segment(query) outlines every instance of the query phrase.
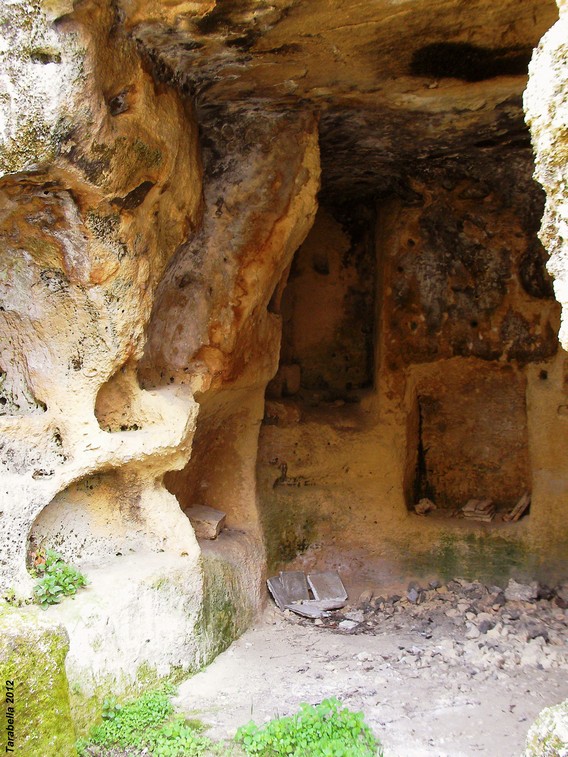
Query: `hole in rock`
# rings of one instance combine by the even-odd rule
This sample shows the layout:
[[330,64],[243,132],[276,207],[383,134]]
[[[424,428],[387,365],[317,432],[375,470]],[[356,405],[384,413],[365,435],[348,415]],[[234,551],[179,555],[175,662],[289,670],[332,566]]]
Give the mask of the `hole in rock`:
[[414,52],[410,69],[415,76],[428,76],[438,78],[451,77],[470,82],[474,82],[494,78],[498,76],[510,76],[526,74],[532,53],[532,48],[523,49],[507,48],[491,49],[463,42],[441,42],[428,45]]
[[185,521],[181,519],[177,502],[158,480],[144,474],[145,463],[133,461],[130,465],[85,477],[65,488],[38,515],[31,528],[28,539],[28,552],[44,546],[53,549],[72,562],[97,565],[106,564],[111,557],[165,551],[171,548],[171,538],[175,540],[174,550],[178,553],[186,546],[190,550],[192,542],[190,529],[184,531]]
[[230,532],[257,530],[258,518],[254,493],[254,464],[256,449],[257,433],[253,419],[262,413],[262,399],[257,393],[235,390],[209,395],[205,394],[199,398],[200,407],[190,460],[182,470],[168,472],[164,479],[165,487],[175,496],[184,512],[196,507],[207,507],[225,514],[223,528]]
[[142,429],[148,420],[146,407],[143,402],[144,395],[139,386],[134,365],[126,364],[119,369],[98,391],[95,406],[95,415],[100,426],[104,431],[113,432],[136,431]]
[[373,243],[374,225],[374,209],[362,203],[348,208],[320,208],[311,232],[296,254],[280,300],[283,331],[279,373],[268,386],[267,397],[272,399],[301,393],[306,400],[310,397],[314,402],[335,400],[356,401],[357,391],[369,388],[373,382],[373,347],[375,280],[375,263]]

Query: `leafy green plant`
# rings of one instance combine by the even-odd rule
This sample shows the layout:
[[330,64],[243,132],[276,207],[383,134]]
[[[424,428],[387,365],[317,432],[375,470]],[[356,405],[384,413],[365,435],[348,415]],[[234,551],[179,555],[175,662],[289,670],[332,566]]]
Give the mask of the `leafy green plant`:
[[113,720],[119,714],[122,709],[122,705],[118,704],[115,697],[108,697],[103,701],[102,710],[102,716],[103,720]]
[[78,589],[87,585],[87,579],[81,572],[66,563],[61,555],[49,549],[43,552],[33,554],[34,562],[33,572],[38,579],[34,587],[35,600],[45,609],[50,605],[60,603],[65,596],[72,596],[76,594]]
[[239,729],[232,743],[215,743],[201,733],[203,725],[187,721],[180,715],[175,715],[169,696],[172,692],[171,687],[165,687],[143,694],[140,698],[120,706],[113,697],[104,701],[101,724],[92,728],[88,739],[82,739],[77,742],[78,757],[103,757],[120,753],[131,755],[151,755],[155,757],[202,757],[238,755],[264,757],[382,757],[383,753],[379,742],[364,722],[364,714],[351,711],[334,698],[325,700],[318,706],[303,704],[298,713],[290,717],[274,720],[262,727],[251,723]]
[[113,697],[108,699],[103,703],[103,722],[92,729],[88,740],[82,739],[77,744],[78,755],[103,755],[108,750],[119,748],[127,750],[129,754],[150,754],[156,757],[201,757],[215,752],[215,746],[211,740],[199,733],[198,729],[185,722],[183,716],[173,714],[173,707],[169,698],[171,690],[165,687],[156,691],[148,692],[135,701],[120,706]]
[[276,719],[261,727],[251,722],[238,730],[234,739],[243,746],[246,755],[264,757],[336,757],[381,757],[383,753],[380,743],[365,723],[363,714],[354,712],[343,706],[336,698],[330,698],[315,706],[302,704],[299,712],[293,716]]

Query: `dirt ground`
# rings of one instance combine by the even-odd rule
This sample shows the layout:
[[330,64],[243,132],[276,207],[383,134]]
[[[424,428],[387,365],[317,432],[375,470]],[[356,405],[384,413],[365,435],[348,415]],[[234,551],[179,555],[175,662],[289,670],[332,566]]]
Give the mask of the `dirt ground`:
[[[230,738],[238,727],[252,719],[259,724],[272,718],[293,713],[301,702],[315,703],[334,695],[352,709],[363,711],[370,726],[383,743],[386,757],[518,757],[522,752],[527,730],[541,709],[568,698],[568,612],[565,601],[555,593],[527,588],[505,592],[500,588],[460,580],[432,586],[414,584],[387,596],[372,596],[369,590],[349,606],[322,620],[305,620],[269,605],[256,624],[208,667],[182,685],[175,706],[210,725],[209,735],[214,738]],[[537,594],[523,601],[515,595],[526,590]]]

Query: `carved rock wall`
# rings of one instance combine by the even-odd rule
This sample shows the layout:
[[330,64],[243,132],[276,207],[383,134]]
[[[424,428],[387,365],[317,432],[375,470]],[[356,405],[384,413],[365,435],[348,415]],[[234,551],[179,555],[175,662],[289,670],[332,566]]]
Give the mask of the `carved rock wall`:
[[[233,594],[258,607],[266,544],[271,561],[291,558],[317,541],[369,550],[434,551],[447,527],[409,512],[418,494],[431,494],[445,510],[474,495],[489,495],[506,508],[528,487],[533,495],[530,519],[479,536],[491,540],[497,532],[541,556],[563,539],[566,484],[566,364],[557,342],[559,313],[536,234],[543,200],[530,178],[532,168],[520,102],[528,57],[538,38],[557,18],[553,0],[423,3],[299,2],[106,0],[6,0],[0,9],[0,532],[1,588],[30,589],[25,557],[30,538],[94,566],[106,592],[105,556],[134,553],[129,565],[150,552],[171,551],[177,577],[187,575],[187,612],[175,614],[176,591],[156,600],[169,564],[155,565],[138,583],[148,616],[168,605],[185,637],[163,668],[200,653],[196,638],[200,620],[207,650],[214,649],[215,608],[206,611],[208,584],[222,597],[223,559],[238,565]],[[558,302],[566,303],[566,18],[564,13],[535,56],[525,103],[537,153],[537,176],[548,193],[542,237]],[[227,512],[227,532],[203,551],[219,559],[213,579],[203,573],[202,550],[182,509],[193,504],[208,504]],[[121,629],[104,647],[108,661],[129,634]],[[80,634],[95,656],[98,640],[85,625]],[[142,632],[124,659],[134,660],[145,643]],[[71,658],[80,669],[83,649],[71,639]],[[96,617],[97,628],[105,628],[112,607]],[[275,375],[268,392],[279,400],[264,408],[265,388]],[[146,656],[161,667],[160,649]]]
[[[115,504],[129,502],[129,521],[138,524],[136,540],[153,549],[186,547],[197,557],[195,539],[176,502],[159,483],[165,471],[183,465],[189,454],[197,407],[189,394],[170,389],[144,393],[135,380],[135,365],[140,356],[155,289],[169,258],[199,221],[201,210],[201,171],[193,114],[174,91],[158,85],[145,69],[133,43],[121,31],[112,4],[84,3],[71,14],[69,4],[51,5],[49,13],[38,3],[15,2],[2,5],[3,83],[6,93],[1,147],[4,173],[0,188],[3,270],[0,284],[2,476],[0,530],[3,586],[29,586],[25,556],[32,523],[36,538],[57,534],[59,551],[78,557],[102,556],[130,543],[132,536],[125,527],[115,530],[116,521],[124,521]],[[136,416],[117,426],[108,415],[104,399],[118,383],[129,390],[117,392],[114,413]],[[72,544],[67,538],[76,517],[81,536]],[[19,117],[28,101],[32,110],[30,123]],[[150,492],[162,500],[160,514],[152,502]],[[109,496],[108,479],[117,486]],[[79,493],[89,491],[88,503]]]

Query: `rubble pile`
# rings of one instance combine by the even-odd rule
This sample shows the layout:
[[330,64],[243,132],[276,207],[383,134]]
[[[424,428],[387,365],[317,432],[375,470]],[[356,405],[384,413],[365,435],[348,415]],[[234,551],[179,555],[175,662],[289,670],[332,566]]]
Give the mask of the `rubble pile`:
[[384,659],[383,664],[387,669],[392,663],[405,664],[421,670],[421,675],[427,677],[429,667],[433,676],[442,674],[440,664],[465,667],[470,678],[485,673],[498,678],[501,670],[504,676],[521,666],[533,666],[541,670],[568,667],[568,583],[552,589],[536,583],[522,584],[511,579],[507,587],[487,586],[479,582],[456,579],[444,584],[433,581],[426,588],[415,582],[410,583],[405,595],[376,596],[367,591],[355,606],[326,614],[314,621],[302,620],[337,633],[387,635],[405,634],[405,642],[415,637],[415,644],[401,644],[397,660]]

